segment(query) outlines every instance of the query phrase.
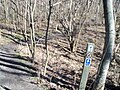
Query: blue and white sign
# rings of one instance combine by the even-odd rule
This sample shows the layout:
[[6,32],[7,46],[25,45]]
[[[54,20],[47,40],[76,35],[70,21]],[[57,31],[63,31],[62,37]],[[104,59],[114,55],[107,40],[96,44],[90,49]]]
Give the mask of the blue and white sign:
[[86,58],[85,61],[85,66],[90,66],[91,62],[90,58]]
[[94,46],[93,44],[89,44],[88,47],[87,52],[93,52]]

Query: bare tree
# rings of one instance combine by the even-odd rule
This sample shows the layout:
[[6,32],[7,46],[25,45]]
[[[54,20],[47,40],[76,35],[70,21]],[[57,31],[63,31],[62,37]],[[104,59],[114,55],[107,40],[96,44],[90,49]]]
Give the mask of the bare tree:
[[47,43],[48,45],[47,41],[48,43],[47,38],[48,40],[48,34],[50,22],[51,12],[52,7],[51,0],[49,0],[49,11],[47,21],[47,26],[45,38],[45,45],[46,53],[46,57],[45,66],[44,75],[46,75],[46,71],[48,63],[48,56],[49,58],[48,48]]
[[[87,0],[76,1],[70,0],[70,2],[66,1],[59,5],[60,6],[59,10],[60,9],[59,12],[57,12],[56,11],[56,16],[58,16],[58,20],[60,24],[60,27],[58,27],[58,31],[59,29],[64,36],[65,36],[69,43],[70,50],[71,52],[75,52],[77,49],[79,42],[81,31],[82,30],[83,30],[85,23],[88,18],[90,18],[88,14],[89,14],[92,4],[93,6],[93,1],[90,1],[90,2]],[[62,11],[62,15],[61,13],[59,13],[60,11]],[[68,5],[69,7],[69,8],[67,7]],[[61,10],[60,7],[61,8],[63,9]]]
[[[35,15],[34,17],[35,13],[35,11],[37,0],[29,0],[31,1],[27,0],[25,2],[24,8],[25,6],[24,11],[23,19],[24,23],[24,27],[22,33],[23,31],[23,36],[25,40],[27,47],[28,47],[31,54],[32,61],[34,64],[35,54],[36,47],[35,32],[35,26],[34,19]],[[29,36],[27,32],[30,32],[30,38]]]
[[5,21],[5,23],[7,23],[9,14],[9,10],[8,12],[9,7],[8,0],[1,0],[1,4],[3,8],[4,16],[3,17]]
[[101,62],[98,72],[94,85],[93,90],[104,90],[106,77],[107,77],[107,73],[109,68],[110,63],[113,57],[113,50],[115,42],[115,25],[114,21],[113,8],[113,0],[103,0],[104,9],[105,23],[105,28],[106,34],[104,48],[103,56]]
[[30,20],[31,34],[31,47],[32,53],[31,51],[33,63],[35,58],[34,56],[35,56],[36,43],[35,40],[35,33],[34,20],[34,14],[36,6],[36,0],[34,0],[33,4],[32,5],[32,0],[30,0]]

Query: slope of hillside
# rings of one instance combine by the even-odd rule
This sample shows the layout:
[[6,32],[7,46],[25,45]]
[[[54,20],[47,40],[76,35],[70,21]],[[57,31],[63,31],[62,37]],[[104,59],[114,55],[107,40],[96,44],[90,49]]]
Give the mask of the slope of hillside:
[[[91,42],[95,44],[95,48],[93,56],[93,59],[91,64],[89,76],[87,86],[87,90],[91,87],[94,81],[97,71],[97,69],[101,59],[103,47],[104,45],[104,34],[105,36],[104,27],[102,26],[98,26],[97,28],[93,26],[89,27],[85,28],[87,29],[82,30],[79,42],[79,46],[76,53],[70,53],[68,45],[68,41],[65,38],[59,31],[55,31],[54,29],[50,29],[48,40],[49,60],[47,71],[47,73],[43,80],[42,81],[42,85],[45,86],[46,86],[52,90],[76,90],[78,89],[81,76],[83,67],[84,59],[86,52],[86,47],[88,42]],[[2,28],[0,31],[2,32],[1,42],[0,40],[0,42],[1,52],[5,52],[8,54],[14,54],[22,57],[26,57],[30,56],[29,50],[22,40],[21,39],[23,39],[22,36],[18,36],[18,34],[13,31],[11,35],[11,31],[3,27]],[[45,57],[46,57],[45,53],[44,44],[44,36],[45,30],[43,30],[41,29],[37,34],[37,38],[39,38],[39,40],[37,40],[37,45],[35,58],[35,62],[37,62],[38,63],[34,66],[38,68],[40,75],[39,75],[40,77],[44,70],[43,68],[45,61]],[[116,67],[117,63],[114,61],[113,61],[110,67],[106,83],[106,88],[108,88],[112,90],[117,90],[117,85],[118,87],[120,83],[119,80],[119,74],[118,67]],[[21,40],[22,43],[16,43],[15,40],[18,41]],[[18,76],[14,76],[13,74],[13,78],[19,78]],[[36,83],[36,81],[32,81],[35,83]],[[28,89],[31,90],[35,90],[33,89]],[[28,61],[31,59],[27,59]],[[8,63],[5,64],[9,65]],[[3,78],[2,75],[1,78]],[[16,83],[18,82],[16,81],[15,81]],[[17,37],[19,38],[14,38]],[[6,69],[8,68],[3,68]],[[39,34],[40,32],[40,36]],[[1,59],[0,61],[1,63]]]

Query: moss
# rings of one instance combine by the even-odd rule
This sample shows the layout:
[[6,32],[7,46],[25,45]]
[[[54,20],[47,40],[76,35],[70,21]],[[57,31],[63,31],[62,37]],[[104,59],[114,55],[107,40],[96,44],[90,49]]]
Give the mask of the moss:
[[23,36],[18,34],[14,34],[15,38],[20,40],[24,40],[24,37]]
[[1,34],[0,42],[0,46],[1,45],[7,44],[11,42],[11,40],[5,37],[4,38]]
[[37,31],[36,34],[41,36],[45,35],[45,32],[41,31]]

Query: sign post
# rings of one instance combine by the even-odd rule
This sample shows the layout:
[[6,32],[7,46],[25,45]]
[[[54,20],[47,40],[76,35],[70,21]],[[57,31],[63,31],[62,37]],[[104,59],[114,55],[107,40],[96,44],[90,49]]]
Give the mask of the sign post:
[[84,63],[84,68],[82,74],[82,78],[81,78],[79,90],[85,90],[86,85],[89,72],[91,62],[92,58],[92,56],[94,48],[94,44],[92,43],[88,43],[87,48],[87,52]]

